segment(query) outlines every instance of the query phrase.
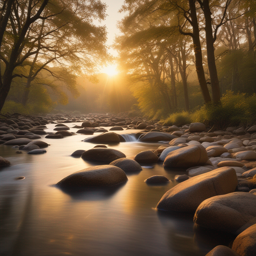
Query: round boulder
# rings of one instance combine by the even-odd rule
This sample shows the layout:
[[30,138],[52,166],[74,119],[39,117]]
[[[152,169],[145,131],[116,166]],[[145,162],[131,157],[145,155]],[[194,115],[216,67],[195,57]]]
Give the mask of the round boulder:
[[30,141],[31,143],[31,140],[27,138],[19,138],[17,139],[13,139],[8,141],[3,144],[8,145],[25,145],[29,143]]
[[7,160],[1,156],[0,157],[0,169],[2,167],[6,167],[10,166],[11,163]]
[[228,247],[223,245],[219,245],[215,247],[214,247],[210,252],[205,255],[206,256],[240,256],[237,253]]
[[107,133],[102,134],[89,138],[88,138],[83,141],[87,142],[103,144],[120,143],[120,136],[117,134],[113,132],[109,132]]
[[172,188],[165,193],[160,200],[157,205],[157,209],[159,210],[175,212],[194,212],[201,203],[206,199],[217,195],[229,193],[235,191],[238,183],[236,174],[234,170],[230,168],[223,167],[191,178],[181,183]]
[[195,166],[204,165],[207,163],[208,159],[207,153],[204,147],[200,145],[192,145],[190,146],[184,147],[171,152],[168,154],[164,161],[164,166],[168,168],[168,167],[177,168],[186,168]]
[[122,158],[120,158],[110,163],[110,165],[112,165],[116,166],[120,168],[126,173],[133,173],[140,172],[142,169],[139,163],[134,160],[130,159]]
[[104,163],[108,164],[117,159],[127,157],[123,153],[117,150],[108,148],[94,148],[84,152],[82,155],[82,159],[86,161],[90,161],[95,162]]
[[144,134],[143,134],[139,137],[139,141],[144,142],[152,142],[165,141],[169,141],[177,137],[168,133],[162,132],[149,132]]
[[153,164],[158,162],[158,156],[153,152],[149,150],[146,151],[145,151],[138,153],[135,157],[135,161],[136,161],[141,164]]
[[147,184],[150,185],[167,185],[165,184],[169,183],[169,179],[162,175],[155,175],[150,177],[143,181]]
[[95,166],[87,168],[78,172],[76,172],[66,177],[57,183],[58,186],[65,188],[98,188],[102,187],[115,186],[126,182],[127,181],[127,177],[124,171],[118,167],[110,165],[103,165],[99,166]]
[[189,132],[202,132],[206,130],[206,127],[203,123],[197,122],[193,123],[191,123],[189,127]]
[[168,154],[171,152],[180,148],[179,146],[172,146],[165,148],[160,155],[159,159],[160,161],[164,161]]
[[74,151],[71,155],[71,156],[76,158],[80,158],[85,151],[86,150],[78,150]]

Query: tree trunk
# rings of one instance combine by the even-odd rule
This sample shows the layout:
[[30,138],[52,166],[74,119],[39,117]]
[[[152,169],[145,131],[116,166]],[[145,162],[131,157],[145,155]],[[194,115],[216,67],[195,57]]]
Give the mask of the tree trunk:
[[3,84],[4,85],[0,86],[0,113],[3,107],[8,94],[10,90],[12,79],[12,70],[8,71],[9,70],[6,70],[3,78]]
[[28,102],[29,94],[32,80],[31,82],[31,79],[28,78],[27,81],[24,92],[22,96],[22,102],[23,106],[26,106],[27,104],[27,100]]
[[207,54],[208,66],[211,80],[212,94],[213,103],[216,104],[220,104],[220,96],[221,98],[219,83],[216,65],[215,60],[214,47],[214,43],[212,27],[211,10],[210,12],[209,0],[204,0],[203,2],[204,10],[203,8],[205,18],[205,22],[206,28],[205,27],[206,33]]
[[196,0],[189,0],[189,2],[191,13],[191,17],[193,25],[193,43],[195,55],[196,69],[197,74],[200,86],[203,96],[205,104],[206,104],[211,102],[211,98],[208,90],[203,67],[203,61],[201,47],[200,39],[199,34],[199,30],[196,12],[195,1]]
[[181,68],[180,72],[183,84],[184,89],[184,93],[185,105],[186,111],[189,111],[189,101],[188,92],[187,75],[187,71],[186,73],[187,65],[186,60],[185,47],[183,48],[181,44],[181,50],[182,62],[182,66],[179,67]]
[[174,108],[176,111],[177,107],[177,97],[175,83],[175,76],[173,64],[173,59],[170,55],[169,61],[170,59],[171,75],[171,91],[173,98]]

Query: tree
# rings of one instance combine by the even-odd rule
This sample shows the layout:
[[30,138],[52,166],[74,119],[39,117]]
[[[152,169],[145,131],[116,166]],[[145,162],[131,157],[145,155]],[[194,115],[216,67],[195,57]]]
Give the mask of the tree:
[[[105,5],[98,0],[89,0],[85,1],[75,0],[45,0],[41,1],[33,0],[22,2],[15,0],[11,6],[11,9],[4,32],[0,31],[3,35],[0,59],[4,67],[0,81],[0,112],[2,108],[10,89],[13,79],[18,76],[28,78],[27,88],[30,88],[31,82],[43,69],[54,75],[47,67],[49,63],[56,66],[66,66],[70,65],[70,70],[76,73],[84,67],[92,69],[98,60],[103,60],[106,55],[105,43],[106,39],[105,27],[96,26],[92,24],[92,18],[104,19],[105,15]],[[23,74],[17,73],[18,66],[31,66],[29,74]],[[28,96],[24,95],[24,104]]]

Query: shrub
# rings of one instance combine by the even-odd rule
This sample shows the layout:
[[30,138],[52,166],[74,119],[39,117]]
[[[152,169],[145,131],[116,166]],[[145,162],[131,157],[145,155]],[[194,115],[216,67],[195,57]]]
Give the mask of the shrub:
[[191,118],[189,113],[184,111],[179,113],[174,113],[170,115],[167,119],[161,121],[162,124],[163,122],[163,125],[168,126],[174,125],[181,126],[187,124],[191,122]]

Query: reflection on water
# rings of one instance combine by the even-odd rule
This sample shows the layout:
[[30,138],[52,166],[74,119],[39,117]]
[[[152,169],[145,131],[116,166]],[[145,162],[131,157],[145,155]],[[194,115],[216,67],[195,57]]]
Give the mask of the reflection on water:
[[[178,256],[183,255],[203,255],[213,247],[204,241],[204,247],[193,230],[192,216],[172,216],[157,212],[154,208],[159,200],[165,192],[175,185],[174,176],[183,172],[179,170],[165,170],[160,163],[149,168],[145,166],[141,172],[128,176],[128,182],[115,190],[84,192],[79,194],[61,190],[54,185],[60,180],[74,172],[87,168],[92,165],[80,159],[69,156],[77,149],[82,149],[86,150],[94,147],[94,144],[83,142],[88,136],[79,134],[59,140],[47,139],[41,139],[51,144],[47,149],[47,153],[42,155],[29,155],[25,152],[19,155],[15,153],[17,149],[11,147],[0,145],[0,155],[12,162],[11,167],[0,170],[0,256],[44,256],[75,255],[79,256],[86,255],[91,256],[106,255],[117,256],[145,255],[149,256],[166,255]],[[123,152],[129,159],[143,150],[156,149],[161,144],[156,144],[133,142],[128,142],[110,146]],[[173,181],[167,185],[161,187],[147,186],[143,180],[153,175],[164,175]],[[50,124],[47,131],[53,131],[54,125]],[[25,180],[14,180],[20,176],[25,176]],[[137,133],[130,129],[127,133]],[[66,124],[71,127],[75,124]],[[72,132],[78,130],[71,128]],[[126,130],[119,133],[125,134]]]

